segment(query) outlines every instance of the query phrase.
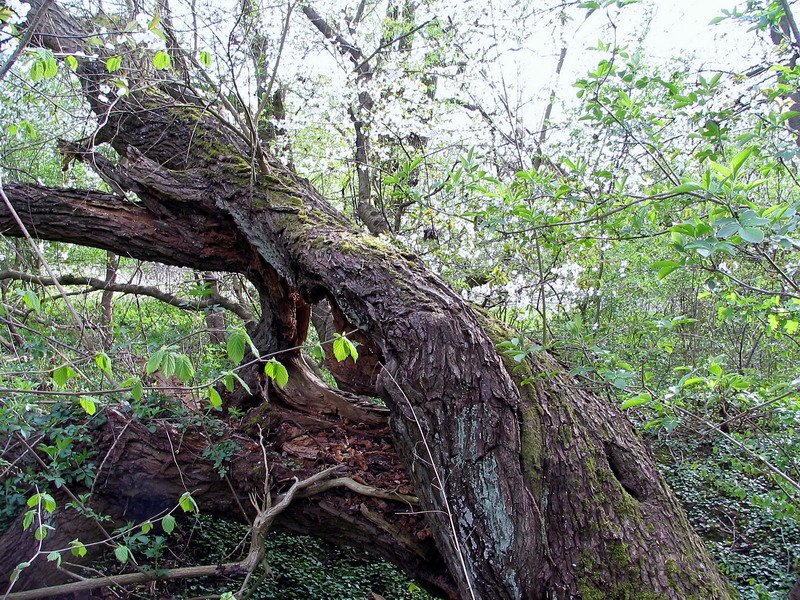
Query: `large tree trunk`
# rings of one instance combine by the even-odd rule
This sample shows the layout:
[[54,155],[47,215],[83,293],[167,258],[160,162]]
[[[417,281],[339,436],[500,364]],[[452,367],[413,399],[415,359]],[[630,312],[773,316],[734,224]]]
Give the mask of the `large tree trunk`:
[[[306,337],[311,305],[324,299],[374,358],[359,366],[372,372],[357,381],[360,390],[368,380],[389,408],[393,444],[420,501],[437,548],[462,598],[500,599],[589,598],[731,598],[731,592],[659,474],[648,450],[618,410],[580,387],[553,358],[542,352],[513,374],[494,346],[510,333],[470,307],[416,258],[353,228],[307,183],[265,154],[260,170],[251,163],[252,152],[198,107],[178,105],[165,92],[121,98],[112,108],[94,94],[106,74],[101,62],[83,62],[78,72],[95,113],[108,116],[96,139],[110,144],[125,160],[114,166],[93,155],[93,163],[105,178],[142,199],[137,205],[112,195],[18,184],[5,189],[27,228],[41,238],[90,245],[133,257],[206,270],[242,272],[260,292],[264,309],[255,337],[263,352],[291,349]],[[355,438],[381,423],[380,413],[353,402],[354,396],[325,388],[302,364],[299,354],[289,352],[291,386],[249,399],[252,410],[246,422],[260,422],[274,448],[281,447],[282,420],[272,420],[264,405],[301,407],[307,424],[333,419],[363,424]],[[442,573],[427,567],[407,538],[419,524],[385,527],[395,537],[381,541],[368,505],[365,513],[347,513],[355,524],[346,540],[374,547],[433,587],[448,592]],[[77,23],[55,5],[34,40],[61,53],[80,51]],[[325,512],[324,499],[297,505],[290,514],[298,530],[317,518],[333,531],[341,527],[342,511]],[[134,494],[149,484],[141,478],[108,479],[100,477],[96,494]],[[232,473],[235,489],[247,490],[248,461],[258,460],[259,451],[244,445]],[[209,483],[198,483],[212,508],[232,505],[229,491]],[[1,210],[0,229],[10,235],[21,235],[9,214]],[[137,472],[130,453],[120,457],[122,471]],[[185,468],[203,469],[187,455]],[[386,512],[379,518],[390,525],[393,519]],[[146,500],[134,495],[131,506]]]

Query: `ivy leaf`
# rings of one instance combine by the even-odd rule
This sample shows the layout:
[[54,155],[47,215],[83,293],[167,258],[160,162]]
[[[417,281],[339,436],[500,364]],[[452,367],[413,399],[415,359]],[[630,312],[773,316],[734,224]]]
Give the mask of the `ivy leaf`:
[[269,360],[265,366],[265,372],[268,377],[274,380],[281,389],[285,387],[288,382],[289,376],[286,367],[274,358]]

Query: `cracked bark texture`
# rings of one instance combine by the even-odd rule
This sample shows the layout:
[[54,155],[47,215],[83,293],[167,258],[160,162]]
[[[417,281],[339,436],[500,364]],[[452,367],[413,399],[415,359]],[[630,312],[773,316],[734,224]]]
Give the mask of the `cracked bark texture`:
[[[78,158],[91,161],[106,179],[141,199],[136,203],[96,192],[48,189],[26,184],[8,185],[7,192],[24,222],[41,238],[97,246],[118,254],[207,270],[239,272],[248,277],[260,292],[265,313],[257,327],[259,347],[268,351],[290,348],[305,338],[312,305],[322,300],[371,347],[373,374],[354,382],[353,389],[372,388],[388,405],[394,447],[419,498],[437,549],[462,598],[500,599],[637,598],[651,599],[732,598],[732,593],[656,469],[652,456],[621,413],[597,396],[581,389],[560,364],[546,354],[534,356],[521,374],[505,364],[494,345],[512,334],[469,306],[417,258],[353,228],[310,184],[264,153],[261,169],[250,164],[254,152],[197,106],[176,103],[170,95],[157,90],[121,99],[112,108],[99,100],[96,91],[105,74],[101,63],[82,62],[78,70],[86,96],[96,113],[108,116],[96,140],[109,143],[122,158],[117,166],[95,158],[90,149]],[[296,389],[282,399],[292,406],[307,405],[301,421],[309,425],[332,417],[354,422],[362,411],[324,400],[332,395],[347,403],[353,398],[326,391],[295,361]],[[34,41],[55,50],[73,52],[80,48],[79,26],[61,7],[53,6]],[[283,401],[270,392],[253,400],[252,422],[261,419],[273,442],[278,423],[270,421],[270,408]],[[347,539],[367,546],[377,542],[365,530],[352,529]],[[8,214],[0,209],[0,231],[20,236]],[[403,563],[400,550],[389,558],[413,570],[414,561]],[[323,395],[318,402],[306,401],[314,393]]]

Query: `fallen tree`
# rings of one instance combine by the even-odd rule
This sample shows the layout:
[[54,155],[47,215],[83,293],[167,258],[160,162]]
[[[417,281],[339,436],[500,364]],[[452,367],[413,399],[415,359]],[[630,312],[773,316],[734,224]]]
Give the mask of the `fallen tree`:
[[[310,184],[266,153],[258,144],[228,131],[205,106],[182,96],[168,80],[111,101],[98,92],[109,75],[102,60],[80,59],[77,72],[84,95],[101,123],[91,145],[64,144],[66,156],[89,163],[117,193],[45,187],[22,182],[4,186],[8,204],[0,209],[0,230],[7,235],[23,236],[21,225],[38,238],[91,246],[126,256],[207,271],[242,273],[259,293],[262,311],[250,334],[263,357],[279,351],[290,381],[283,389],[264,377],[261,367],[248,375],[252,393],[228,400],[249,411],[242,425],[226,422],[230,438],[240,440],[227,486],[198,455],[204,439],[183,440],[182,453],[169,452],[170,429],[148,435],[132,421],[115,416],[96,435],[110,458],[98,476],[93,500],[98,508],[118,518],[158,513],[188,486],[204,511],[229,514],[264,483],[263,462],[255,426],[264,432],[274,483],[280,492],[296,476],[307,477],[324,467],[341,465],[343,475],[388,494],[387,481],[410,482],[424,514],[407,515],[391,501],[336,486],[290,506],[278,519],[285,527],[367,547],[393,561],[438,594],[466,598],[731,598],[731,591],[658,472],[652,456],[621,412],[581,386],[546,352],[530,356],[521,368],[512,370],[495,348],[510,332],[469,306],[417,258],[360,231],[332,208]],[[362,343],[358,366],[331,363],[332,372],[349,392],[331,389],[311,372],[298,349],[308,332],[314,305],[328,303],[337,330]],[[32,42],[62,55],[83,56],[88,32],[60,5],[34,0]],[[0,571],[7,577],[17,564],[21,549],[36,547],[29,534],[14,526],[1,541]],[[93,538],[91,523],[65,517],[45,543],[56,546],[71,537]],[[321,449],[304,456],[301,469],[279,460],[291,441],[305,436]],[[62,573],[42,565],[23,574],[15,590],[57,583]],[[329,450],[341,439],[372,442],[346,458]],[[116,164],[95,153],[95,145],[108,143],[121,158]],[[382,397],[389,411],[374,406],[357,393]],[[178,487],[173,467],[193,481]]]

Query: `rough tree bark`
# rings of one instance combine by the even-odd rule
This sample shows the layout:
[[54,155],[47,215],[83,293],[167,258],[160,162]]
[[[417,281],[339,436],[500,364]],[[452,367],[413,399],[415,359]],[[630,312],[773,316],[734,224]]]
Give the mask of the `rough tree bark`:
[[[205,270],[237,272],[249,278],[261,295],[263,314],[253,334],[263,352],[291,349],[305,338],[312,304],[326,299],[337,322],[367,348],[372,359],[357,363],[363,372],[352,387],[382,397],[388,406],[393,450],[381,440],[382,462],[399,458],[425,513],[425,527],[390,507],[380,511],[344,492],[333,492],[294,507],[286,525],[298,530],[349,532],[345,538],[389,557],[440,593],[480,599],[608,598],[731,599],[732,593],[657,471],[653,458],[623,415],[596,395],[581,389],[554,358],[542,352],[514,371],[498,354],[495,344],[511,333],[470,307],[416,258],[353,228],[306,182],[264,153],[254,176],[253,151],[199,107],[176,101],[164,86],[119,99],[112,107],[95,93],[106,74],[102,61],[83,61],[78,71],[86,98],[103,121],[95,143],[109,143],[122,158],[115,166],[87,150],[76,157],[91,161],[105,179],[138,196],[138,203],[94,191],[50,189],[20,182],[5,189],[27,228],[41,238],[94,246],[127,256]],[[286,391],[271,387],[247,399],[249,429],[230,432],[243,440],[232,470],[233,491],[209,480],[208,467],[193,454],[179,457],[184,473],[197,478],[198,498],[209,511],[226,510],[248,491],[259,455],[251,427],[260,423],[275,454],[285,448],[287,437],[317,436],[344,427],[359,442],[384,425],[385,414],[350,394],[327,388],[309,371],[296,351],[283,355],[291,373]],[[97,480],[98,503],[119,493],[131,496],[129,510],[149,511],[148,497],[175,499],[171,455],[144,435],[115,459],[115,467]],[[66,11],[52,5],[33,42],[65,54],[82,50],[82,29]],[[163,479],[145,479],[135,465],[135,446],[162,467]],[[369,483],[383,484],[380,467],[365,458],[363,465],[345,467]],[[418,538],[427,526],[453,585]],[[0,229],[8,235],[21,235],[9,214],[0,209]],[[1,544],[24,543],[15,528]],[[342,459],[334,455],[307,459],[330,464]],[[341,502],[349,509],[324,509]],[[0,555],[4,573],[11,565]],[[336,374],[347,382],[347,371]]]

